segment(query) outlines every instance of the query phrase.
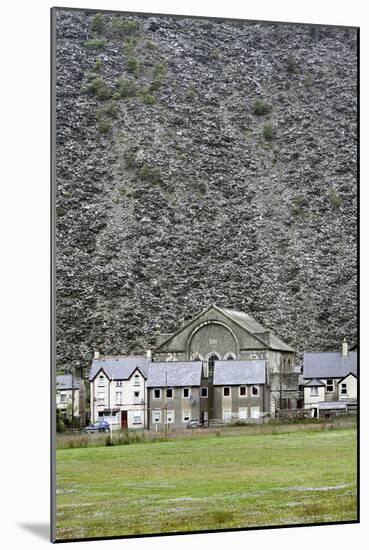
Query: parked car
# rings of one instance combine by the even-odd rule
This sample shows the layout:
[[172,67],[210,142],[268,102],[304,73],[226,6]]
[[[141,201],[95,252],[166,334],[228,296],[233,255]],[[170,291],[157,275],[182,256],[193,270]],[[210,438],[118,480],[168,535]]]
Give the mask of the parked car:
[[195,419],[194,420],[190,420],[187,424],[187,427],[188,429],[197,428],[203,427],[204,425],[203,421],[202,421]]
[[110,431],[110,426],[108,422],[104,421],[97,421],[99,422],[92,423],[85,428],[85,431],[89,433],[96,432],[106,432]]

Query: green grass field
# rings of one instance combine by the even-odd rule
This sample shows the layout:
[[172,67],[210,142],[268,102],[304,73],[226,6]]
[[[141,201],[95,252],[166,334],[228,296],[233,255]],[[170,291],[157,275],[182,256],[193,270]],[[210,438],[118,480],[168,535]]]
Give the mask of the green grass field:
[[213,529],[356,520],[356,429],[348,429],[317,431],[299,431],[276,435],[264,434],[193,438],[134,445],[64,449],[57,451],[57,539],[83,538]]

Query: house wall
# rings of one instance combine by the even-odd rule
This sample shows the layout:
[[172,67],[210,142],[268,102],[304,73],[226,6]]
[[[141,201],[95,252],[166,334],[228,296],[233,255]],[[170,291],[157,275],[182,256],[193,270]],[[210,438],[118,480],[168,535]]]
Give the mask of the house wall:
[[[256,397],[252,397],[251,392],[251,385],[246,385],[246,396],[240,396],[240,386],[213,386],[213,419],[223,421],[248,420],[257,413],[259,415],[267,410],[267,403],[264,402],[264,389],[263,385],[253,385],[259,389],[259,395]],[[224,396],[223,387],[230,387],[230,397]],[[240,418],[240,408],[246,410],[246,418]],[[231,417],[227,419],[224,414],[224,411],[231,411]]]
[[[56,395],[56,407],[62,412],[67,412],[68,406],[72,404],[72,389],[64,389],[66,390],[60,389],[62,390],[57,390]],[[74,416],[79,418],[80,412],[79,406],[80,402],[80,394],[79,389],[74,389]],[[66,402],[64,403],[61,402],[61,395],[66,395]]]
[[[139,371],[135,371],[129,380],[111,380],[102,372],[98,373],[94,380],[90,385],[91,389],[91,421],[94,422],[103,418],[112,423],[114,428],[119,429],[121,426],[122,411],[127,411],[128,428],[136,429],[146,427],[147,423],[147,414],[145,404],[146,383],[145,379]],[[112,416],[108,413],[104,417],[99,416],[99,412],[103,412],[106,409],[119,409],[118,413]],[[134,416],[136,411],[140,411],[141,423],[134,423]],[[116,392],[122,392],[122,401],[120,405],[117,400]],[[101,393],[104,399],[103,404],[99,405],[99,394]],[[104,385],[100,385],[100,375],[103,375]],[[136,386],[136,381],[135,374],[138,374],[137,381],[140,382]],[[133,394],[136,392],[140,393],[137,397]]]
[[[352,399],[354,400],[357,399],[357,379],[355,376],[349,375],[343,381],[338,384],[339,392],[338,390],[339,400],[343,400]],[[347,385],[347,395],[341,394],[341,391],[342,383],[346,383]]]
[[305,387],[304,390],[304,408],[312,408],[312,407],[317,405],[319,402],[324,401],[325,393],[325,386],[321,386],[323,387],[318,387],[318,395],[316,396],[311,395],[311,387]]
[[[186,427],[188,421],[183,421],[183,413],[187,410],[190,414],[190,420],[200,420],[200,398],[199,387],[190,387],[190,398],[183,398],[183,387],[173,387],[173,398],[166,398],[165,388],[148,388],[148,408],[149,420],[148,425],[151,430],[164,430],[166,426],[166,411],[174,411],[174,422],[168,422],[168,429],[178,428],[182,428]],[[154,422],[153,417],[153,413],[156,411],[161,411],[161,421],[157,423]],[[154,398],[154,389],[161,389],[161,395],[159,399]]]

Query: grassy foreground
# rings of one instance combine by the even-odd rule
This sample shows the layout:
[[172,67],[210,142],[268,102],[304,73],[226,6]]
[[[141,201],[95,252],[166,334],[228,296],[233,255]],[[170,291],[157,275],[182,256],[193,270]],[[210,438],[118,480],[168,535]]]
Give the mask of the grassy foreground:
[[326,431],[299,431],[282,434],[240,435],[157,442],[152,445],[132,445],[63,449],[57,450],[57,539],[82,538],[212,529],[356,520],[356,430],[352,428]]

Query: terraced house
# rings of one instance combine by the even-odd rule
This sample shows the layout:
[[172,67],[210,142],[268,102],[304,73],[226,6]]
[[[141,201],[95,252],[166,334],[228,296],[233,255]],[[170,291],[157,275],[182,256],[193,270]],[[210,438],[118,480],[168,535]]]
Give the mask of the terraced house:
[[316,417],[357,411],[357,350],[349,350],[345,339],[340,352],[304,352],[303,374],[304,380],[304,407],[311,411],[311,416]]
[[[256,420],[268,414],[274,415],[278,408],[296,408],[299,404],[298,374],[294,368],[294,350],[274,334],[245,313],[221,308],[212,304],[172,334],[157,332],[155,348],[145,356],[127,357],[95,357],[90,373],[92,421],[101,418],[109,419],[116,427],[143,427],[156,430],[171,427],[185,427],[190,420],[199,420],[206,425],[214,421],[228,422],[240,420]],[[140,381],[140,393],[135,395],[134,377]]]

